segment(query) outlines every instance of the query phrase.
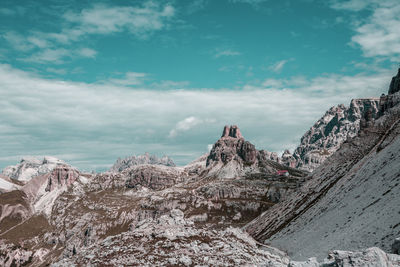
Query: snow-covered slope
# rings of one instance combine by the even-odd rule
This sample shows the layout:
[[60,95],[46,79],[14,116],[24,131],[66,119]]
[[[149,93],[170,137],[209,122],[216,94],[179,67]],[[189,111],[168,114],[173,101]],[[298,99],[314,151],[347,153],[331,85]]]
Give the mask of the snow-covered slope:
[[1,175],[0,176],[0,193],[2,192],[14,190],[20,188],[20,185],[19,185],[15,183],[9,178],[5,176]]
[[65,164],[65,162],[54,157],[45,156],[43,160],[40,160],[34,157],[25,157],[21,160],[19,164],[13,166],[9,166],[3,169],[2,174],[12,179],[24,182],[28,181],[34,177],[39,175],[48,173],[52,170],[59,165]]

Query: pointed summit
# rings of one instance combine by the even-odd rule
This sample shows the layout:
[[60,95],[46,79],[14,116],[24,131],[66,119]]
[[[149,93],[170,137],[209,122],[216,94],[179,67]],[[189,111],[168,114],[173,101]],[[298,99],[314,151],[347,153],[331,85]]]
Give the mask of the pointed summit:
[[231,137],[233,138],[244,139],[240,131],[240,130],[237,125],[230,126],[226,125],[223,130],[223,132],[221,138]]

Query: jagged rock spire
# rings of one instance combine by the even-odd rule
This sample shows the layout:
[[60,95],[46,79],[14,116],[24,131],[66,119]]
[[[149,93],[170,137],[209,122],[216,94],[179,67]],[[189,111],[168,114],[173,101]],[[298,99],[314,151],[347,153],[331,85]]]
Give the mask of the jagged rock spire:
[[243,138],[242,134],[241,134],[240,130],[237,125],[230,126],[226,125],[223,130],[223,132],[221,138],[230,137],[241,139]]
[[388,95],[393,94],[400,91],[400,69],[399,67],[397,75],[393,77],[391,82],[390,85]]

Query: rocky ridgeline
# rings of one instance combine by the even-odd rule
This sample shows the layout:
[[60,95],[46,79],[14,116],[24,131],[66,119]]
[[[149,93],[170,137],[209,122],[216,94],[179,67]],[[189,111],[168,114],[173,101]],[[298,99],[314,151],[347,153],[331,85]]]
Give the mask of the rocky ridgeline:
[[[297,191],[267,211],[245,227],[248,232],[259,241],[280,248],[284,248],[293,259],[301,259],[314,256],[321,258],[329,251],[336,249],[350,250],[378,246],[387,252],[398,253],[399,217],[398,205],[400,190],[400,123],[400,91],[389,95],[393,106],[385,110],[374,119],[369,115],[360,120],[361,126],[357,136],[347,139],[334,154],[322,163],[311,175],[301,189]],[[393,262],[386,262],[389,256],[378,253],[374,257],[381,259],[380,265],[373,263],[368,266],[399,266],[399,260],[398,255]]]
[[17,180],[22,182],[26,182],[36,176],[48,173],[56,167],[65,164],[65,162],[56,158],[48,156],[45,156],[42,161],[34,157],[25,157],[21,160],[19,164],[13,166],[9,166],[3,169],[2,174],[12,179]]
[[163,156],[162,158],[159,158],[155,155],[151,155],[148,153],[143,154],[145,155],[133,156],[132,156],[122,159],[119,158],[110,169],[110,171],[115,172],[120,172],[131,167],[139,165],[144,165],[148,164],[153,165],[157,165],[172,166],[172,167],[176,166],[172,159],[167,156]]
[[336,151],[348,139],[357,135],[361,126],[361,119],[368,115],[373,119],[378,117],[379,109],[379,99],[373,98],[367,99],[353,99],[348,107],[340,105],[331,108],[302,136],[300,145],[295,150],[292,157],[282,158],[283,162],[288,165],[309,171],[312,171],[316,168]]
[[331,107],[302,137],[299,145],[291,155],[287,149],[277,161],[291,167],[300,169],[312,172],[315,169],[336,151],[340,148],[340,147],[348,138],[352,138],[356,136],[361,128],[370,126],[374,120],[383,115],[389,109],[395,106],[398,101],[398,97],[395,93],[400,91],[400,68],[397,75],[393,77],[388,91],[388,95],[383,94],[380,98],[371,98],[353,99],[348,107],[342,104],[337,106]]

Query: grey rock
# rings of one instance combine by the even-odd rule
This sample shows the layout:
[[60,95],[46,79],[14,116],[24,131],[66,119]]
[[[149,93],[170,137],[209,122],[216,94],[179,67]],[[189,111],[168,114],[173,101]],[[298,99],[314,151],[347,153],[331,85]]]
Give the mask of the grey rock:
[[155,155],[151,155],[148,153],[143,154],[145,155],[133,156],[132,156],[122,159],[119,158],[110,169],[111,172],[120,172],[131,167],[141,165],[149,165],[147,164],[153,165],[176,166],[172,159],[167,156],[163,156],[162,158],[159,158]]

